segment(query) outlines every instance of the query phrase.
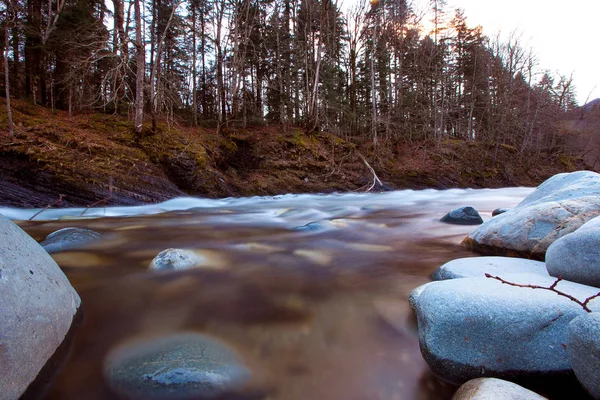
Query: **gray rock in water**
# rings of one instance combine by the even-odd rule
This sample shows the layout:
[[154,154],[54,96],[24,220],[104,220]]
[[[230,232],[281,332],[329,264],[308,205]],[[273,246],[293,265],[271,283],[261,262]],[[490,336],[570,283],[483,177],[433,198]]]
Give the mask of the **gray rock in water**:
[[545,400],[545,398],[530,390],[511,382],[494,378],[477,378],[464,383],[453,396],[452,400]]
[[419,297],[425,288],[433,283],[434,282],[428,282],[424,284],[419,286],[414,289],[409,293],[409,297],[408,299],[410,308],[416,313],[416,306],[418,297]]
[[32,383],[49,360],[58,350],[70,329],[80,306],[80,298],[56,263],[39,244],[11,221],[0,214],[0,399],[18,399]]
[[87,228],[71,227],[67,227],[54,232],[48,235],[40,244],[48,253],[54,253],[79,248],[101,238],[102,234]]
[[572,320],[568,328],[567,343],[567,347],[571,364],[576,376],[584,388],[596,399],[600,399],[600,313],[588,313]]
[[163,271],[182,270],[194,268],[201,266],[206,263],[206,258],[191,250],[169,248],[159,253],[152,261],[149,268],[158,271]]
[[[505,379],[527,377],[533,375],[550,377],[570,374],[571,368],[565,344],[568,324],[573,318],[586,313],[580,305],[551,291],[511,286],[490,278],[463,278],[435,282],[425,288],[416,302],[420,346],[423,357],[436,374],[453,383],[462,383],[474,378],[490,376]],[[548,287],[554,282],[554,278],[531,274],[507,274],[501,277],[517,284],[535,284]],[[558,288],[582,300],[597,292],[596,288],[564,281],[558,284]],[[600,302],[589,306],[600,311]]]
[[464,258],[452,260],[438,268],[432,275],[433,281],[452,279],[474,277],[485,277],[486,272],[492,275],[503,275],[509,273],[531,273],[549,276],[545,265],[543,262],[518,258],[508,257],[493,257],[482,257]]
[[465,239],[464,244],[474,249],[488,253],[515,255],[531,258],[543,259],[548,246],[559,238],[574,231],[591,219],[600,215],[600,175],[592,172],[583,171],[570,174],[559,174],[546,181],[516,207],[491,219],[478,228]]
[[600,218],[594,218],[583,225],[576,231],[560,238],[550,245],[546,254],[546,263],[548,271],[552,276],[561,276],[568,280],[592,286],[600,287]]
[[225,344],[207,335],[191,333],[182,333],[124,346],[111,352],[105,361],[104,370],[107,381],[112,390],[129,398],[152,399],[213,398],[237,391],[249,381],[252,373],[242,362],[236,352]]
[[483,223],[483,220],[477,211],[472,207],[468,206],[466,207],[462,207],[451,211],[441,218],[440,221],[453,224],[466,225],[479,225]]
[[504,213],[510,210],[511,209],[505,208],[498,208],[492,211],[492,216],[496,216]]

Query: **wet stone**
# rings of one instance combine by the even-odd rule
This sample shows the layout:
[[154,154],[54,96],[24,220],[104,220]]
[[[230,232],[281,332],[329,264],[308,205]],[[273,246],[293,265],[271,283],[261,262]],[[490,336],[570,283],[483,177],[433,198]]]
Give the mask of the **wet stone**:
[[71,227],[67,227],[54,232],[48,235],[40,244],[48,253],[53,253],[80,248],[101,238],[103,234],[87,228]]
[[451,211],[439,220],[439,221],[453,224],[464,225],[479,225],[483,223],[483,220],[480,215],[473,207],[468,206],[466,207],[461,207],[457,209]]
[[492,216],[496,216],[500,214],[502,214],[510,210],[509,208],[498,208],[492,211]]
[[109,354],[104,364],[104,373],[110,388],[122,396],[134,399],[209,399],[234,393],[244,387],[251,377],[251,372],[243,363],[235,351],[225,344],[207,335],[191,333],[180,333],[118,348]]
[[149,268],[152,270],[160,271],[179,270],[183,270],[202,266],[206,261],[205,257],[202,256],[191,250],[169,248],[159,253],[152,261]]

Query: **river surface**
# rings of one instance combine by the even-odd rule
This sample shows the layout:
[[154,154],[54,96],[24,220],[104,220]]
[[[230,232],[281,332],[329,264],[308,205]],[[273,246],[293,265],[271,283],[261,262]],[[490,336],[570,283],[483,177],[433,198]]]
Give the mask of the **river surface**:
[[[68,226],[86,227],[104,233],[103,239],[84,248],[53,255],[83,300],[84,322],[76,332],[70,357],[48,394],[49,399],[115,399],[103,376],[103,363],[109,352],[123,343],[158,335],[185,332],[202,332],[218,338],[236,350],[253,370],[253,379],[248,390],[264,399],[334,399],[346,400],[401,399],[449,399],[456,388],[432,376],[420,355],[415,321],[406,301],[410,290],[427,281],[437,267],[453,258],[477,256],[460,246],[460,242],[475,227],[443,224],[437,220],[456,207],[470,205],[478,209],[486,221],[494,208],[512,208],[533,190],[529,188],[399,191],[377,194],[292,195],[214,200],[182,197],[154,205],[81,209],[28,210],[0,207],[0,212],[15,221],[39,242],[52,232]],[[152,272],[147,267],[159,251],[169,248],[195,249],[206,258],[205,268],[174,272]]]

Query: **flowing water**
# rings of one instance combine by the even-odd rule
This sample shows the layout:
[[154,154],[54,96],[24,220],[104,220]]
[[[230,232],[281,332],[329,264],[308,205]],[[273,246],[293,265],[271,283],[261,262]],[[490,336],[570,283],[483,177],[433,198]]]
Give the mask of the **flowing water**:
[[[157,205],[80,209],[32,210],[0,208],[1,213],[12,219],[39,241],[49,233],[68,226],[86,227],[105,234],[102,240],[81,249],[53,255],[82,298],[85,320],[76,332],[71,354],[47,397],[51,399],[105,399],[118,398],[107,385],[102,370],[107,354],[121,344],[157,335],[185,332],[201,332],[216,337],[236,350],[254,373],[247,393],[261,393],[257,398],[280,399],[449,399],[455,389],[430,374],[420,354],[414,319],[406,301],[411,289],[429,280],[429,275],[440,265],[454,258],[475,256],[460,246],[460,241],[475,227],[444,224],[438,221],[447,211],[468,204],[478,209],[486,221],[495,207],[512,207],[531,192],[530,188],[398,191],[378,194],[296,195],[213,200],[181,197]],[[173,272],[152,272],[147,266],[160,251],[171,247],[197,250],[206,260],[204,268]]]

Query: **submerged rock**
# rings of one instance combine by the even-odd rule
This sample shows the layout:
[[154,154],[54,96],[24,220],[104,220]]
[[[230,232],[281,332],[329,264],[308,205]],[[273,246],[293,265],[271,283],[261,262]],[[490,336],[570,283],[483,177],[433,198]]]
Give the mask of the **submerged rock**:
[[169,248],[159,253],[152,261],[149,268],[158,271],[181,270],[189,269],[201,266],[206,263],[206,258],[191,250]]
[[[420,346],[423,357],[435,373],[444,379],[459,384],[474,378],[490,376],[506,379],[523,378],[533,375],[540,377],[566,376],[572,371],[566,348],[567,326],[572,319],[586,313],[580,305],[549,290],[533,289],[508,285],[490,278],[465,278],[433,282],[423,290],[416,302]],[[554,278],[531,274],[507,274],[501,277],[510,282],[521,284],[535,284],[548,287],[555,282]],[[563,281],[558,284],[558,288],[581,300],[596,293],[598,289],[574,283]],[[600,302],[589,306],[600,311]]]
[[129,398],[150,399],[214,398],[235,392],[244,386],[250,379],[251,372],[234,350],[220,341],[204,334],[188,333],[181,333],[123,346],[111,352],[105,361],[104,372],[108,383],[112,390]]
[[463,244],[479,252],[506,255],[517,255],[529,258],[543,259],[547,249],[554,241],[563,236],[574,231],[591,219],[600,215],[600,175],[586,170],[569,174],[558,174],[543,183],[516,207],[491,219],[478,228],[466,238]]
[[596,399],[600,399],[600,313],[588,313],[572,320],[568,328],[567,343],[567,347],[571,364],[576,376],[584,388]]
[[568,280],[592,286],[600,287],[600,218],[594,218],[583,225],[576,231],[562,237],[549,246],[546,256],[546,263],[548,271],[552,276],[561,276]]
[[[27,389],[36,391],[34,381],[42,369],[47,366],[44,373],[54,374],[60,361],[61,349],[65,347],[64,341],[72,326],[80,306],[80,299],[64,274],[47,252],[33,239],[11,221],[0,214],[0,389],[0,399],[16,399],[23,395]],[[48,376],[40,377],[47,380]]]
[[100,233],[87,228],[71,227],[67,227],[54,232],[48,235],[40,244],[48,253],[54,253],[79,248],[83,246],[99,239],[103,235]]
[[432,275],[432,280],[436,281],[441,280],[462,278],[475,277],[485,277],[486,272],[492,275],[501,275],[509,273],[533,273],[548,276],[545,264],[539,261],[508,257],[491,256],[489,257],[477,257],[456,259],[448,262],[437,269]]
[[467,225],[479,225],[483,223],[483,220],[480,215],[473,207],[468,206],[466,207],[462,207],[451,211],[441,218],[440,221],[452,224]]
[[530,390],[511,382],[494,378],[477,378],[464,383],[453,396],[452,400],[544,400],[545,398]]

